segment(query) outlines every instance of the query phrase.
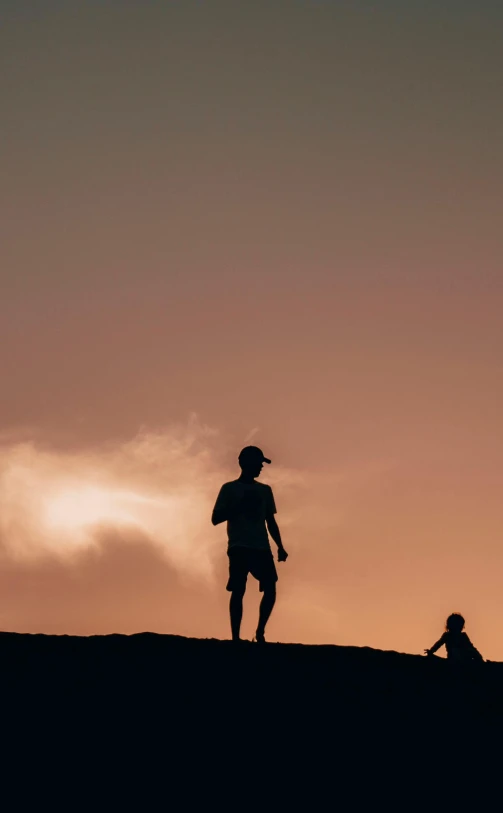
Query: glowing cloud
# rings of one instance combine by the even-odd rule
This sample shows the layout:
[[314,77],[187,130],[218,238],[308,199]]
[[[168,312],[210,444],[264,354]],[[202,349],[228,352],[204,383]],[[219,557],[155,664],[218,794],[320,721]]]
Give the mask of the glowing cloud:
[[71,530],[77,530],[82,528],[110,524],[117,526],[137,523],[135,516],[127,510],[127,502],[143,501],[150,502],[147,497],[142,499],[139,495],[89,487],[83,487],[79,489],[64,491],[47,500],[46,520],[49,526],[55,528],[62,527]]
[[187,428],[172,428],[162,433],[141,433],[131,441],[92,450],[56,452],[31,443],[5,444],[0,447],[0,535],[4,552],[15,559],[30,559],[51,556],[70,561],[78,552],[99,544],[105,529],[127,537],[132,534],[144,538],[157,547],[174,566],[195,575],[206,576],[210,573],[215,537],[209,524],[211,505],[223,474],[210,465],[215,456],[210,454],[209,444],[214,434],[192,421]]
[[[87,450],[58,451],[33,443],[0,442],[0,542],[4,554],[19,561],[31,561],[45,557],[55,557],[70,564],[83,552],[91,548],[98,549],[110,532],[124,540],[141,539],[157,548],[163,557],[179,571],[196,578],[210,578],[215,555],[225,550],[223,530],[215,531],[210,524],[211,509],[221,483],[236,476],[236,469],[228,471],[222,463],[223,439],[193,418],[187,426],[170,428],[158,433],[142,432],[130,441]],[[275,466],[275,475],[269,481],[279,483],[280,490],[297,481],[295,475]],[[283,525],[289,521],[282,513]]]

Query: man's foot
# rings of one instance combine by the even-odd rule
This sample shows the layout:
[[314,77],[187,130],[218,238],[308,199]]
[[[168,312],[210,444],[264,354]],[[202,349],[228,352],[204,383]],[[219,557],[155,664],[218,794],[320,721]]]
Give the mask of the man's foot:
[[255,642],[261,644],[262,644],[266,643],[265,639],[265,635],[263,631],[261,631],[257,630],[255,634]]

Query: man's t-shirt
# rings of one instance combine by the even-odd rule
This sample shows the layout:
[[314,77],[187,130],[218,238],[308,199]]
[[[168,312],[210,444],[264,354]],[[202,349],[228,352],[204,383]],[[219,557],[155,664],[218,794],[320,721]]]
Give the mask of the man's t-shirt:
[[216,500],[215,509],[221,510],[234,515],[227,521],[228,541],[229,548],[239,546],[257,549],[270,549],[269,540],[265,522],[266,517],[276,513],[276,508],[272,490],[270,486],[254,481],[250,483],[245,483],[240,480],[234,480],[223,485]]

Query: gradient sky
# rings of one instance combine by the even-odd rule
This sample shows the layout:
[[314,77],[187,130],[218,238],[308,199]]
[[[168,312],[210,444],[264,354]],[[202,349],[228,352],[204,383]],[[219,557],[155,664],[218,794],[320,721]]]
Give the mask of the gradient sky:
[[[458,609],[466,615],[468,632],[486,657],[503,660],[503,511],[502,507],[503,309],[503,5],[495,0],[346,0],[168,0],[59,0],[0,0],[0,260],[1,478],[0,627],[7,630],[80,633],[152,631],[227,637],[225,531],[209,525],[209,512],[220,482],[233,476],[236,454],[249,437],[261,445],[275,463],[263,478],[274,486],[289,559],[281,568],[280,598],[269,629],[273,640],[351,644],[419,652],[440,636],[447,613]],[[254,584],[246,601],[245,635],[253,633],[258,594]]]

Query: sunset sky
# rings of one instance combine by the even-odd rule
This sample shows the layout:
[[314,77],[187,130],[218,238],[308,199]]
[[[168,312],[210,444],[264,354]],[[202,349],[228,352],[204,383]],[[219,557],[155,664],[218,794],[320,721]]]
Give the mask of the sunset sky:
[[[219,484],[237,475],[237,452],[247,442],[257,443],[274,462],[261,477],[273,486],[288,559],[280,568],[279,600],[268,629],[270,640],[344,644],[421,652],[441,635],[446,615],[457,609],[466,616],[468,633],[486,658],[503,660],[503,48],[503,3],[488,0],[84,0],[0,0],[0,371],[0,629],[23,632],[92,633],[152,631],[207,637],[228,637],[225,529],[209,522]],[[244,636],[254,634],[259,593],[252,579],[245,603]]]

